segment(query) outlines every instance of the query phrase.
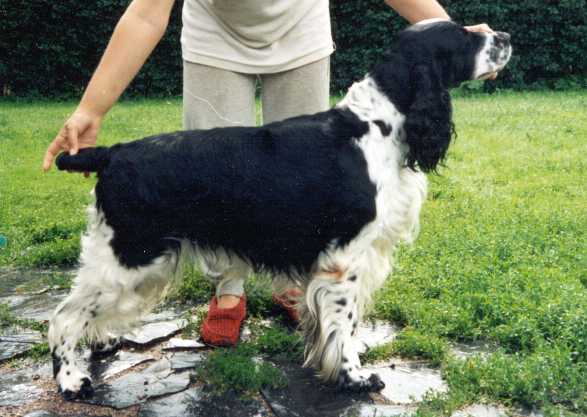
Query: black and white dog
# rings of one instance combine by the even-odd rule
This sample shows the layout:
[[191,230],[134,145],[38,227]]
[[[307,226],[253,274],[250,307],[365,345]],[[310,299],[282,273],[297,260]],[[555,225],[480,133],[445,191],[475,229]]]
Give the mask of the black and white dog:
[[230,127],[163,134],[116,146],[87,149],[74,156],[62,154],[57,161],[59,169],[97,172],[96,201],[89,209],[89,226],[82,238],[80,265],[71,294],[56,310],[50,322],[49,340],[58,388],[67,399],[91,394],[90,378],[78,367],[75,350],[81,337],[103,345],[114,335],[123,334],[155,305],[174,275],[180,258],[187,253],[195,256],[210,276],[245,275],[253,269],[287,276],[306,292],[299,305],[301,324],[306,340],[306,365],[315,367],[323,379],[353,390],[378,390],[384,386],[377,375],[364,375],[353,341],[354,333],[373,293],[391,273],[393,251],[398,242],[412,240],[418,229],[419,212],[426,196],[426,172],[434,171],[446,154],[453,132],[449,89],[466,80],[485,78],[503,69],[512,54],[508,33],[471,33],[453,22],[425,21],[400,33],[397,47],[360,82],[354,84],[337,107],[321,113],[293,118],[259,127]]

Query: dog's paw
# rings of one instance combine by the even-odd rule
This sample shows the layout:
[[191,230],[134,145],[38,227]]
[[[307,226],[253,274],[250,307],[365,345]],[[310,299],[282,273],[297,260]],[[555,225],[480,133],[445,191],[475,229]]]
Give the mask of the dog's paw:
[[92,396],[93,390],[90,378],[88,376],[76,369],[66,370],[62,369],[57,376],[58,390],[64,399],[68,401],[76,399],[83,399]]
[[111,355],[117,352],[121,346],[121,339],[117,337],[112,337],[106,342],[98,342],[90,344],[91,355],[91,359],[100,359]]
[[377,392],[382,390],[385,386],[385,384],[377,374],[373,373],[367,378],[357,372],[349,372],[345,370],[342,370],[339,375],[338,382],[339,389],[356,392]]

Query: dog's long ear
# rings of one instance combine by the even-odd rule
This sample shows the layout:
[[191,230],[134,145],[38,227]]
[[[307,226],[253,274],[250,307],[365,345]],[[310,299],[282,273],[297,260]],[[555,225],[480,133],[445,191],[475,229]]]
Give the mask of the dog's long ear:
[[407,165],[414,170],[418,168],[424,172],[435,171],[437,166],[444,158],[454,132],[454,127],[452,121],[452,107],[449,93],[443,86],[439,75],[433,66],[421,64],[414,67],[411,76],[414,98],[413,102],[409,109],[404,126],[406,135],[406,141],[409,146],[407,157]]

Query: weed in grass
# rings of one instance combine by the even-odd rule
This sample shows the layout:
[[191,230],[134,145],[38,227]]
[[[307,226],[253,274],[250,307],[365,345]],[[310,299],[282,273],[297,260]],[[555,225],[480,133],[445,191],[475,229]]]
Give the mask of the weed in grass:
[[558,404],[577,412],[587,413],[587,382],[584,377],[586,370],[584,364],[573,363],[571,351],[551,347],[542,349],[530,355],[508,355],[502,352],[498,352],[485,358],[473,357],[465,361],[449,360],[443,370],[443,374],[452,392],[460,392],[463,397],[473,401],[479,397],[491,398],[509,405],[516,404],[531,408],[547,405]]
[[50,351],[49,346],[47,342],[43,342],[34,346],[33,348],[26,352],[26,357],[30,358],[34,361],[40,362],[48,359]]
[[53,242],[59,240],[65,240],[79,236],[83,228],[83,222],[78,224],[72,225],[55,224],[30,231],[30,243],[36,245],[49,242]]
[[187,263],[183,268],[181,280],[174,292],[171,296],[177,298],[179,301],[187,303],[208,303],[214,292],[214,286],[211,280],[206,277],[196,266]]
[[386,360],[393,356],[412,359],[422,359],[428,361],[431,366],[439,366],[442,362],[449,350],[447,342],[441,338],[429,335],[425,335],[414,329],[406,328],[391,342],[370,349],[361,356],[362,361],[369,363]]
[[446,341],[438,337],[424,334],[414,329],[406,328],[400,333],[392,343],[392,349],[394,354],[407,358],[414,358],[428,360],[432,366],[436,366],[440,365],[448,351],[448,345]]
[[302,361],[304,351],[303,340],[298,332],[291,333],[281,326],[275,326],[266,329],[258,336],[254,342],[254,346],[257,351],[262,354],[267,355],[276,360],[286,360],[296,362]]
[[252,395],[256,393],[263,387],[279,388],[285,385],[285,378],[279,370],[269,363],[256,359],[257,352],[253,345],[243,344],[233,348],[222,348],[214,351],[208,356],[198,374],[199,378],[206,383],[211,385],[215,393],[220,394],[230,390],[246,395]]
[[369,363],[373,363],[386,360],[393,356],[394,352],[393,345],[392,343],[388,343],[368,349],[365,353],[360,355],[360,359],[363,364]]
[[207,306],[203,306],[195,308],[186,311],[182,318],[185,320],[186,324],[182,331],[182,335],[188,337],[195,338],[199,337],[201,325],[207,315],[208,311]]
[[272,290],[271,277],[264,274],[251,274],[245,282],[245,293],[247,297],[247,311],[249,316],[258,316],[256,317],[266,316],[272,309],[274,305],[272,298]]
[[8,304],[2,303],[0,303],[0,329],[3,329],[11,327],[15,325],[16,323],[16,318],[12,313]]
[[23,267],[65,267],[74,265],[77,261],[79,255],[80,241],[80,236],[84,226],[82,222],[63,224],[43,225],[30,227],[26,232],[28,239],[27,246],[21,254],[16,260],[17,265]]
[[80,247],[80,241],[79,237],[68,239],[59,239],[49,242],[28,246],[18,259],[17,265],[23,267],[35,268],[50,267],[67,267],[75,265],[78,259]]

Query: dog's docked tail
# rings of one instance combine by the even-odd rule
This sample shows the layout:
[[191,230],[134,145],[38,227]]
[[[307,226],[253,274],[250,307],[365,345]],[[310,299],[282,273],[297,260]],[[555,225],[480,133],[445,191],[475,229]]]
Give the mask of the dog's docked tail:
[[61,153],[54,162],[59,170],[63,170],[79,172],[100,172],[107,166],[110,160],[110,148],[104,147],[96,147],[92,148],[80,149],[78,154],[74,155],[70,155],[66,153]]

